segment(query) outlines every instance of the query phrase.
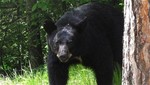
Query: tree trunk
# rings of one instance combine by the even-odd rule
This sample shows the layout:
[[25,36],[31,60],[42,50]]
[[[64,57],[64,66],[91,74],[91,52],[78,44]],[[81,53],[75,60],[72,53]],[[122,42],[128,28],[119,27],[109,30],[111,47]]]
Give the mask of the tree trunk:
[[[31,12],[32,8],[32,7],[36,2],[38,0],[28,0],[26,1],[27,3],[27,8],[28,18],[27,20],[29,28],[29,43],[28,41],[29,45],[29,55],[30,59],[29,57],[30,63],[32,68],[36,68],[39,67],[39,66],[44,64],[43,56],[42,51],[42,46],[40,36],[40,32],[39,27],[40,29],[39,23],[33,24],[31,24],[35,22],[34,21],[35,20],[31,20],[34,19],[30,16],[32,16],[32,10]],[[36,22],[37,22],[39,21],[35,21]]]
[[123,47],[124,45],[123,54],[123,70],[122,81],[122,85],[150,85],[150,19],[150,5],[149,0],[125,0],[124,3],[125,6],[124,7],[125,23],[124,28],[125,26],[124,35],[124,42]]

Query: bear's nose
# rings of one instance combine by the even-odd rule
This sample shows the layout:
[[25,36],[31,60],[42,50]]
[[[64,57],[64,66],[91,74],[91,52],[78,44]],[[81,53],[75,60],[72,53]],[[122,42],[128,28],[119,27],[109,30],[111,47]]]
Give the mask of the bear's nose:
[[68,58],[67,55],[61,55],[59,58],[61,62],[67,62]]

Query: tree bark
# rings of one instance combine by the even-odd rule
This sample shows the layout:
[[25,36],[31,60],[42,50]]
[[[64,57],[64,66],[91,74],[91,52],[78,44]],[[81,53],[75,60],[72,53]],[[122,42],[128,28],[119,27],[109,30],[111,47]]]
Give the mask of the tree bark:
[[29,57],[30,63],[32,68],[36,68],[39,67],[39,66],[44,64],[43,56],[42,51],[42,46],[40,36],[40,32],[39,28],[40,28],[38,21],[35,21],[36,23],[37,24],[33,24],[36,19],[32,20],[34,19],[30,16],[32,16],[32,10],[31,12],[32,8],[32,7],[36,2],[38,0],[28,0],[26,1],[27,3],[27,8],[28,18],[27,20],[29,28],[29,43],[28,41],[29,45]]
[[150,19],[150,4],[149,0],[125,0],[124,3],[124,12],[125,22],[124,26],[125,28],[124,32],[123,51],[123,66],[122,85],[150,85]]

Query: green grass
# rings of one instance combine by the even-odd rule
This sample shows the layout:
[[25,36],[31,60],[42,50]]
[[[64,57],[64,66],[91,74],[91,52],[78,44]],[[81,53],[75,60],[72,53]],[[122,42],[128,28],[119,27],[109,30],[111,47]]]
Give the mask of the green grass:
[[[13,78],[9,77],[5,77],[5,78],[0,77],[0,85],[48,85],[48,80],[47,71],[46,67],[43,69],[41,69],[36,72],[31,71],[33,70],[28,71],[24,70],[25,74],[24,72],[24,75],[17,75],[14,71],[14,76]],[[69,71],[69,78],[70,76],[68,83],[68,85],[96,85],[96,81],[94,76],[94,72],[93,74],[92,70],[85,68],[81,65],[74,65],[76,66],[72,66]],[[118,69],[116,69],[114,73],[114,85],[121,85],[121,73],[119,72],[122,72]]]
[[96,81],[94,76],[94,72],[93,74],[92,70],[84,68],[82,65],[75,65],[77,66],[73,66],[70,68],[69,75],[70,78],[68,82],[68,85],[96,85]]

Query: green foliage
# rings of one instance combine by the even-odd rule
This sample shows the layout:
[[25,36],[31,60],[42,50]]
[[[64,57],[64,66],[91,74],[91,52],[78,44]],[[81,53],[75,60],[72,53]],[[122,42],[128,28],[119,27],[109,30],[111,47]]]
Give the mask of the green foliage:
[[122,71],[120,66],[118,65],[117,64],[114,72],[114,78],[113,79],[114,85],[121,85],[122,81],[121,83],[122,75]]
[[[23,69],[24,73],[23,75],[17,75],[14,71],[14,76],[13,78],[9,77],[5,77],[5,78],[0,77],[0,85],[48,85],[48,79],[46,67],[43,68],[45,69],[41,68],[37,70],[36,71],[31,69],[29,70],[24,70]],[[72,65],[69,71],[69,77],[70,77],[67,85],[96,85],[96,82],[93,71],[87,68],[86,68],[81,65],[74,65],[73,67]],[[114,73],[114,85],[121,85],[121,76],[120,72],[121,74],[120,68],[117,68],[115,72]]]
[[45,69],[41,68],[37,70],[36,71],[31,69],[29,70],[23,70],[24,74],[22,75],[17,75],[17,74],[14,70],[13,74],[13,77],[6,77],[4,78],[0,77],[0,82],[1,80],[0,85],[48,85],[48,80],[47,71],[45,71],[46,69],[46,67],[43,68]]
[[81,65],[75,65],[71,67],[69,73],[69,78],[70,76],[68,83],[68,85],[96,85],[96,80],[94,74],[92,70],[84,67]]
[[37,9],[41,9],[43,11],[48,11],[49,7],[49,5],[46,1],[42,0],[40,0],[35,4],[33,5],[32,10],[32,11],[36,11]]
[[[25,56],[27,52],[26,49],[27,51],[26,42],[25,44],[26,40],[26,29],[25,29],[27,25],[25,23],[21,17],[19,16],[23,16],[21,14],[17,16],[16,15],[18,14],[16,9],[14,8],[10,8],[8,9],[4,9],[0,10],[0,15],[1,17],[0,24],[1,22],[0,27],[1,27],[0,30],[0,40],[1,40],[0,44],[1,56],[0,54],[1,59],[0,62],[1,60],[0,66],[0,68],[2,64],[3,68],[3,69],[12,71],[12,68],[18,67],[16,66],[21,64],[19,64],[19,61],[21,58],[21,56]],[[22,58],[26,60],[25,58],[27,57],[22,57]],[[23,9],[22,10],[23,12]]]

